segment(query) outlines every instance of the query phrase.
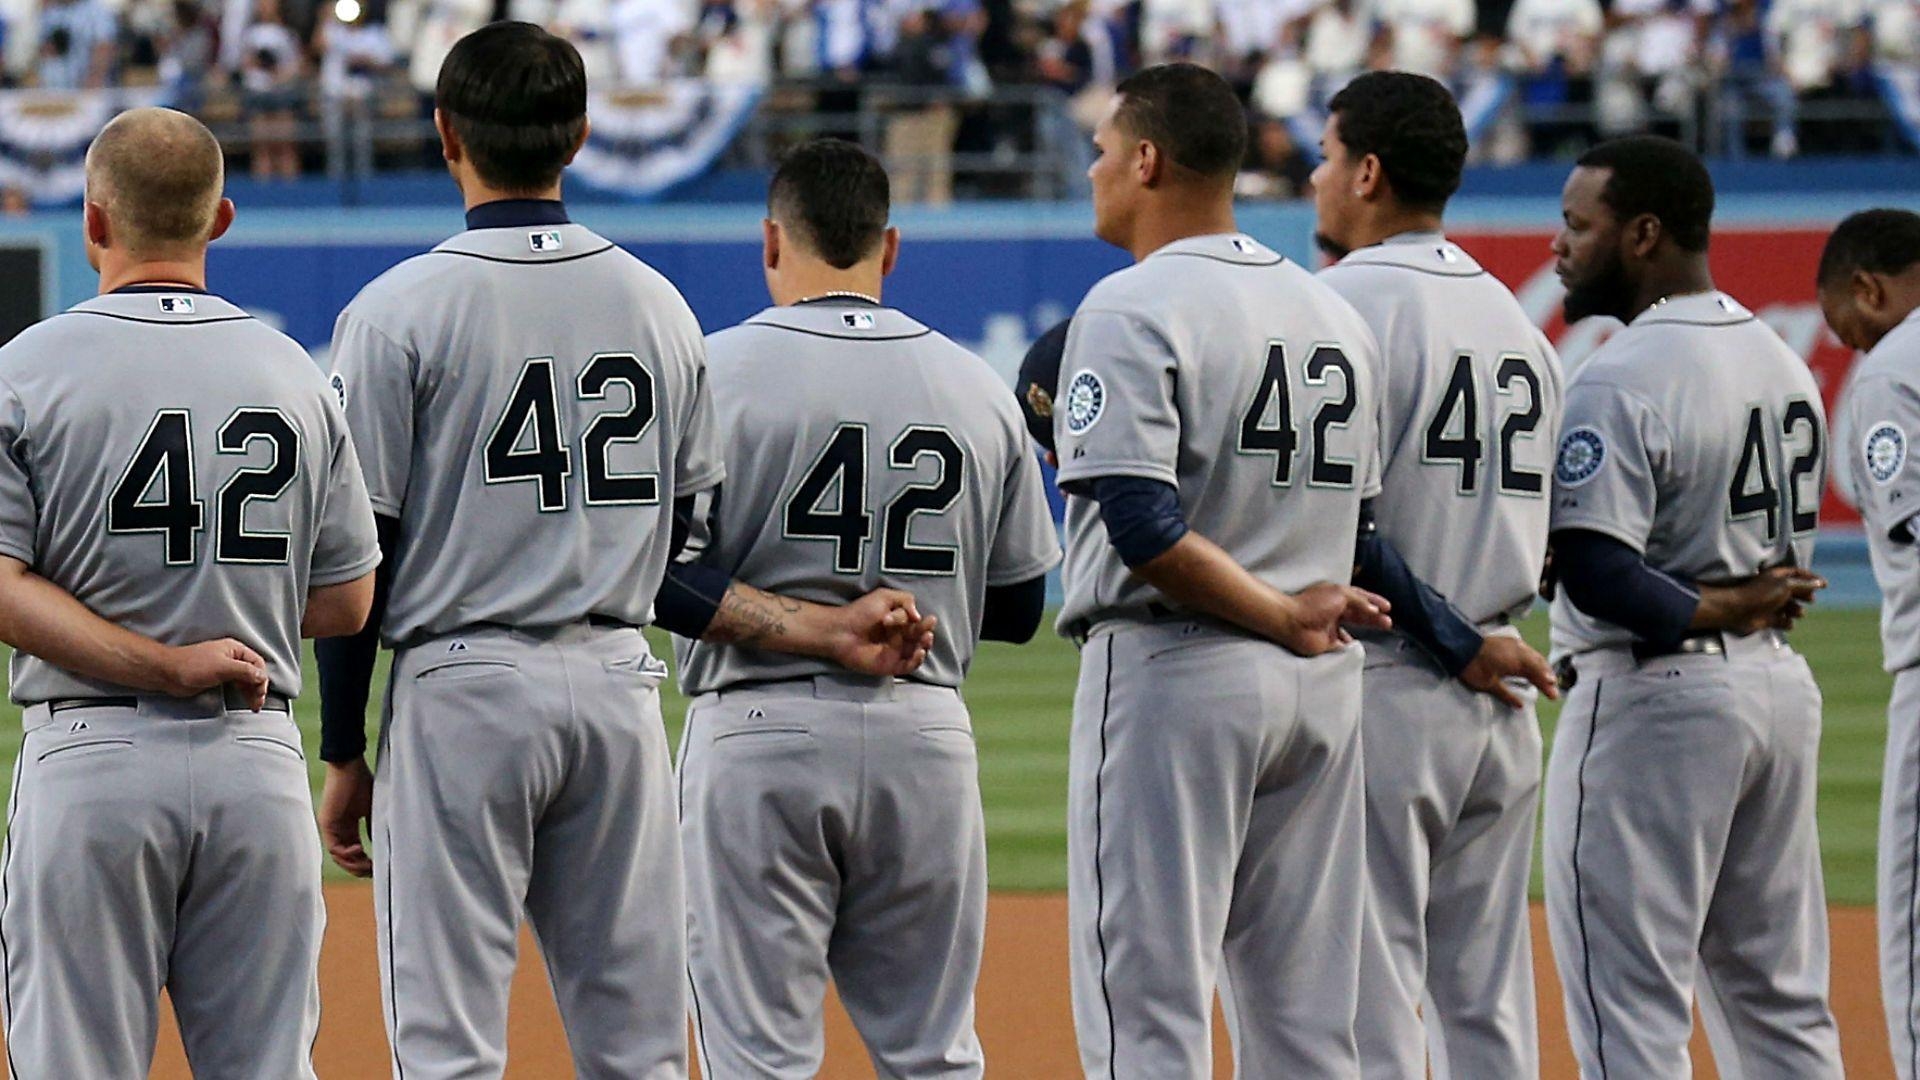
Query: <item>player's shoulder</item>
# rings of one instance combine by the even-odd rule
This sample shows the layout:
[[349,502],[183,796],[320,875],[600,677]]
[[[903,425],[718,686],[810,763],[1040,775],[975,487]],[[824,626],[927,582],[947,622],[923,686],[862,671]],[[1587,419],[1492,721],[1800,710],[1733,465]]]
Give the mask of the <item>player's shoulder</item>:
[[1920,390],[1920,310],[1916,310],[1891,330],[1858,361],[1851,381],[1857,385],[1866,380],[1883,380],[1900,383],[1915,390]]
[[1192,297],[1217,295],[1220,277],[1252,271],[1311,277],[1276,251],[1243,234],[1215,234],[1187,238],[1168,244],[1133,264],[1110,273],[1089,289],[1080,310],[1133,311],[1149,318],[1152,312],[1185,305]]

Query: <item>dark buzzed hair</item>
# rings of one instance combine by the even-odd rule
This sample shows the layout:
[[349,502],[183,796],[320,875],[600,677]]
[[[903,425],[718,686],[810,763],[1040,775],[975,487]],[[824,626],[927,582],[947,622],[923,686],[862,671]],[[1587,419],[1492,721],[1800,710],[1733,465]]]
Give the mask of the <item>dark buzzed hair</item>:
[[1896,275],[1920,262],[1920,216],[1907,210],[1882,208],[1857,212],[1841,222],[1827,239],[1816,277],[1817,286],[1822,289],[1836,286],[1851,278],[1856,271]]
[[469,33],[454,45],[439,70],[434,103],[445,114],[483,181],[513,194],[541,191],[556,183],[586,129],[587,79],[582,59],[572,44],[528,22],[496,22]]
[[224,163],[221,148],[211,132],[197,119],[171,109],[143,108],[125,112],[108,124],[93,141],[86,158],[87,199],[104,207],[118,241],[137,253],[157,256],[208,242],[223,189]]
[[1468,151],[1468,140],[1459,108],[1452,94],[1435,79],[1409,72],[1383,71],[1361,74],[1333,96],[1327,109],[1338,118],[1337,134],[1348,154],[1358,159],[1370,154],[1376,156],[1396,198],[1414,209],[1439,211],[1459,188]]
[[1577,161],[1577,166],[1611,170],[1601,198],[1622,222],[1647,213],[1661,221],[1663,232],[1684,251],[1698,253],[1708,250],[1714,193],[1711,177],[1699,157],[1677,141],[1659,136],[1639,135],[1604,142],[1588,150]]
[[1115,89],[1122,99],[1114,118],[1117,126],[1133,137],[1151,142],[1176,165],[1208,179],[1230,178],[1238,172],[1246,156],[1249,126],[1246,112],[1231,86],[1219,74],[1191,63],[1171,63],[1146,68],[1123,80]]
[[768,216],[795,232],[806,247],[836,269],[846,270],[871,257],[882,241],[889,223],[890,183],[882,164],[859,145],[835,138],[818,138],[799,145],[784,156],[769,186]]

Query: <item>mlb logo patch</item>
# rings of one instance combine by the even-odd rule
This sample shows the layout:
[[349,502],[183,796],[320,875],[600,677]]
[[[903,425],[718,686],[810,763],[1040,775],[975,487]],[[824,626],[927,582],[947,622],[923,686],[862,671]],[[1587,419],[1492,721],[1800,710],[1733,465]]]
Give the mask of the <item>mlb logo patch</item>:
[[558,251],[562,248],[562,240],[561,233],[556,230],[547,230],[529,234],[530,249],[536,253],[548,253]]
[[1232,247],[1240,254],[1251,256],[1259,253],[1259,246],[1249,238],[1237,236],[1229,239]]
[[161,312],[171,314],[193,314],[195,310],[194,302],[191,297],[183,296],[160,296],[158,301]]
[[843,324],[848,330],[865,331],[872,331],[876,325],[874,316],[870,313],[858,312],[842,313]]

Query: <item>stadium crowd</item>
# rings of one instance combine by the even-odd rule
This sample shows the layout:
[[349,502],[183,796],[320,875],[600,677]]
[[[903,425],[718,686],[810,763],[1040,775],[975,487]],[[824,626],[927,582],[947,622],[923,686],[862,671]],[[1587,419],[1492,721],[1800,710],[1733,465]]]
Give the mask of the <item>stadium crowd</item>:
[[[1311,164],[1309,117],[1355,73],[1387,67],[1432,74],[1468,100],[1475,87],[1503,87],[1502,103],[1476,151],[1497,162],[1556,155],[1605,136],[1652,128],[1690,135],[1703,149],[1729,156],[1885,149],[1887,125],[1879,116],[1874,72],[1920,60],[1919,0],[0,0],[0,86],[69,89],[158,85],[202,115],[248,121],[256,176],[293,176],[303,167],[294,143],[295,125],[371,108],[389,117],[418,116],[445,51],[464,33],[495,18],[541,22],[578,45],[598,86],[645,87],[680,78],[807,87],[823,112],[850,111],[877,85],[918,104],[888,125],[889,155],[933,159],[925,197],[944,198],[952,180],[940,157],[951,152],[969,108],[1009,85],[1045,88],[1072,144],[1116,80],[1141,65],[1183,57],[1216,66],[1245,93],[1256,131],[1246,190],[1284,197],[1303,190]],[[1830,119],[1811,140],[1801,122],[1812,102]]]

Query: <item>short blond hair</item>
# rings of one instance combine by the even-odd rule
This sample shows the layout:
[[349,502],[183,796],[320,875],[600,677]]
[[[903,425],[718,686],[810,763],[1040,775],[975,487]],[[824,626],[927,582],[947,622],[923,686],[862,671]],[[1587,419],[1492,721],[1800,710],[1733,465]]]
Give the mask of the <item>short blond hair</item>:
[[215,137],[200,121],[184,113],[164,108],[137,108],[118,115],[95,138],[86,156],[87,200],[103,207],[119,244],[139,255],[153,257],[192,251],[208,242],[222,196],[224,173],[223,153]]

